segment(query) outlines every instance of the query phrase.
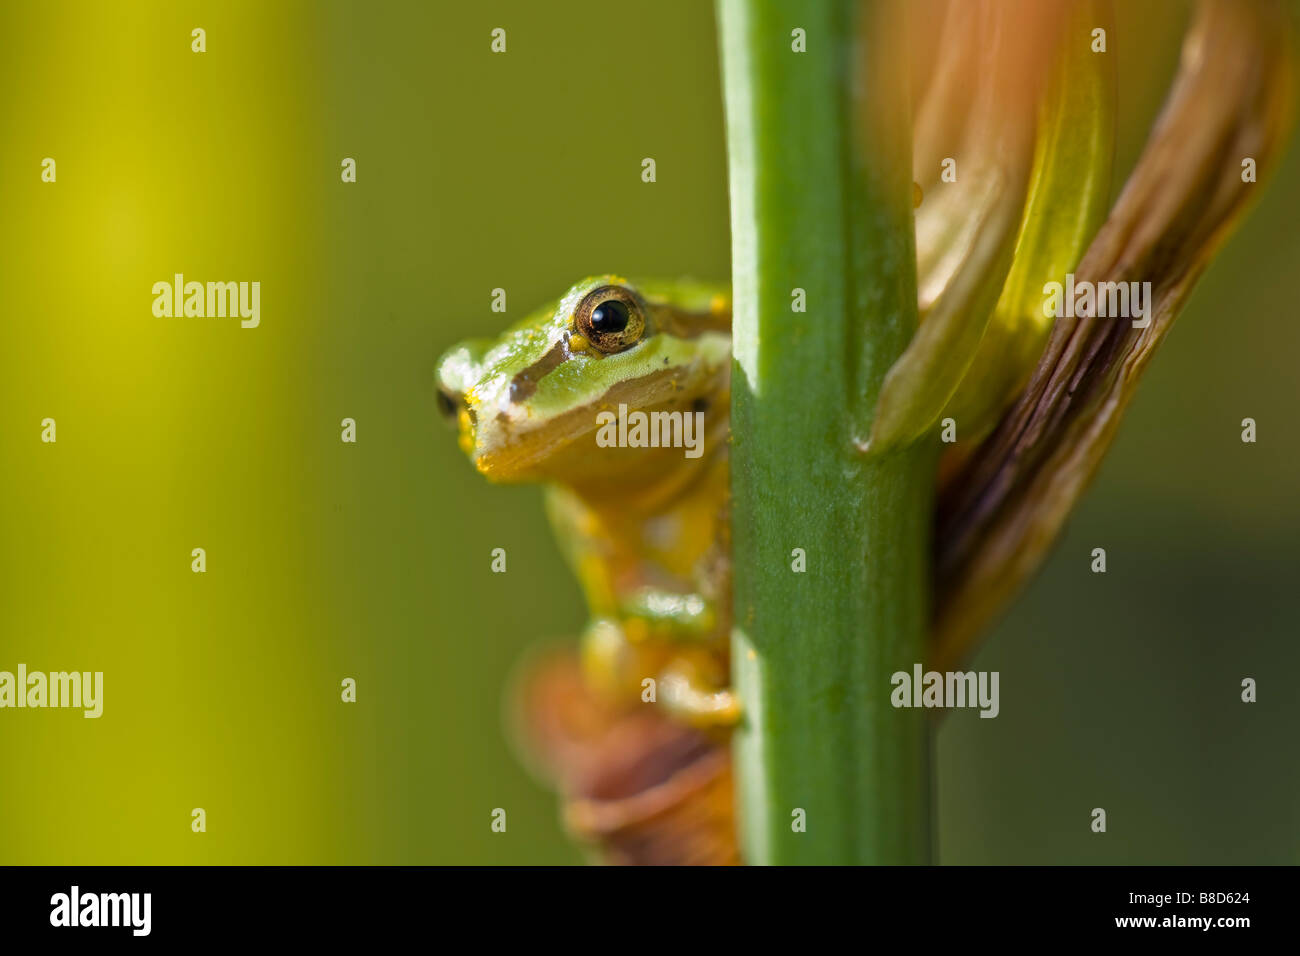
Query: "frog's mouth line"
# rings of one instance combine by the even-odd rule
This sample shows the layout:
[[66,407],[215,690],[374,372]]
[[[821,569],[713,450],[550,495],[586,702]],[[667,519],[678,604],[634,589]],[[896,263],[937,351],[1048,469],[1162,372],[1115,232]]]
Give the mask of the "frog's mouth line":
[[[524,406],[511,403],[488,418],[479,407],[477,417],[471,408],[475,468],[485,475],[500,481],[525,480],[534,477],[544,477],[546,463],[572,462],[571,455],[588,453],[575,445],[590,437],[592,456],[598,451],[594,437],[599,428],[598,413],[617,409],[620,404],[639,409],[688,409],[696,400],[713,397],[711,388],[708,395],[693,387],[701,378],[682,387],[682,370],[662,369],[614,386],[605,394],[599,405],[575,409],[531,428]],[[641,459],[632,454],[603,460],[632,468]],[[629,449],[600,449],[626,453]]]

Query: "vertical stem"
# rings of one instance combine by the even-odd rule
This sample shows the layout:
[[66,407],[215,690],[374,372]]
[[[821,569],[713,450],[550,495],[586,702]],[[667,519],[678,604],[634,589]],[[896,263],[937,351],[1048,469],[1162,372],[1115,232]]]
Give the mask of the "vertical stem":
[[[918,445],[869,463],[855,450],[854,439],[866,436],[881,380],[917,325],[907,64],[902,0],[718,0],[730,163],[734,299],[733,464],[735,583],[734,678],[746,715],[735,739],[742,846],[748,863],[918,863],[930,860],[929,737],[922,710],[891,707],[891,675],[921,662],[928,617],[928,560],[934,448]],[[806,553],[806,572],[792,570],[794,548]],[[792,50],[795,28],[805,31],[806,53]],[[796,288],[806,293],[806,312],[792,311]],[[800,809],[807,829],[797,832]]]

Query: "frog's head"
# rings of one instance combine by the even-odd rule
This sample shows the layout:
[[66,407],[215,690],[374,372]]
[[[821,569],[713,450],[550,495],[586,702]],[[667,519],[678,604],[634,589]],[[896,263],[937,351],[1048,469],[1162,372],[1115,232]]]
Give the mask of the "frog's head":
[[[493,341],[475,340],[456,346],[442,357],[437,370],[439,410],[459,426],[461,445],[480,472],[497,481],[551,480],[574,484],[616,480],[630,469],[650,470],[682,460],[683,448],[601,447],[596,434],[620,411],[704,411],[706,427],[715,440],[725,440],[730,364],[730,302],[726,287],[689,283],[631,283],[615,276],[598,276],[575,284],[560,300],[536,312]],[[711,414],[723,430],[710,427]]]

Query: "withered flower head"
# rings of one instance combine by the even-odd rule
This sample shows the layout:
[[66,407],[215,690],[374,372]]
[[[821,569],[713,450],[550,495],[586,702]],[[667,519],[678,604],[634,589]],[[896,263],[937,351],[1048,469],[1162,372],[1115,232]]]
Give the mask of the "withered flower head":
[[[914,120],[914,173],[924,198],[915,216],[921,327],[886,379],[864,452],[879,455],[931,433],[943,418],[953,417],[963,433],[942,464],[935,544],[935,610],[929,665],[944,671],[972,652],[980,633],[1039,565],[1104,456],[1143,371],[1209,262],[1261,186],[1241,173],[1244,159],[1265,175],[1276,163],[1290,129],[1293,93],[1293,24],[1282,0],[1202,0],[1184,42],[1179,72],[1136,166],[1103,224],[1113,156],[1116,87],[1111,58],[1092,55],[1092,29],[1109,27],[1109,4],[1091,1],[951,0],[930,81]],[[519,697],[525,737],[547,776],[563,791],[567,825],[611,862],[634,863],[737,863],[728,742],[678,725],[648,708],[620,709],[591,695],[571,659],[551,658],[531,672]],[[1150,283],[1149,321],[1138,323],[1096,314],[1051,316],[1044,312],[1044,286],[1071,273],[1077,283]],[[962,187],[942,179],[943,159],[955,158]]]

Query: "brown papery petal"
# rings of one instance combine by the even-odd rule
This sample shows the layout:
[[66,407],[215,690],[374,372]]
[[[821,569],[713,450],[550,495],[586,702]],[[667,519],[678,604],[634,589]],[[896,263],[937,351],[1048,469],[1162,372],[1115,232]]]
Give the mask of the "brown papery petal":
[[1112,212],[1075,272],[1077,282],[1152,282],[1151,325],[1137,330],[1128,319],[1060,317],[1025,392],[957,478],[948,484],[936,520],[937,611],[931,664],[941,670],[968,654],[974,638],[1037,567],[1101,462],[1145,367],[1187,299],[1197,279],[1261,185],[1241,182],[1242,159],[1252,157],[1262,173],[1275,163],[1290,127],[1293,95],[1292,25],[1283,3],[1272,0],[1204,0],[1184,45],[1179,73],[1147,145]]
[[725,740],[675,723],[649,703],[620,707],[594,693],[584,682],[575,655],[558,653],[530,665],[515,694],[519,737],[536,770],[561,792],[564,822],[572,834],[591,848],[599,861],[614,864],[647,865],[732,865],[740,863],[735,830],[730,750]]

